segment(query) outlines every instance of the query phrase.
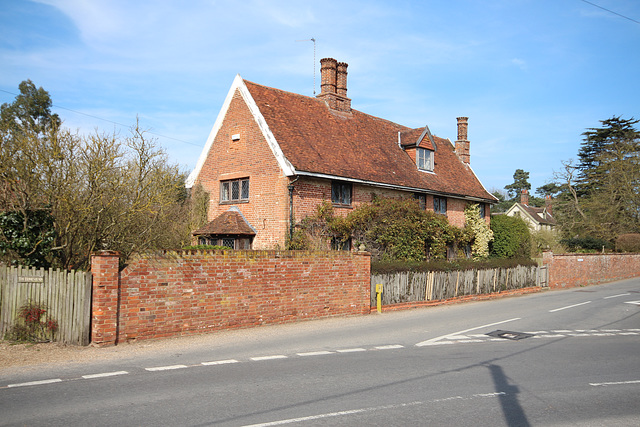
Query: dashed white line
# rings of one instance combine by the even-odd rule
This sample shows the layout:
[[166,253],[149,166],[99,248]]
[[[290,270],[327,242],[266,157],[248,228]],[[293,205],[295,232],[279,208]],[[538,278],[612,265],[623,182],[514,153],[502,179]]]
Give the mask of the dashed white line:
[[125,375],[129,373],[126,371],[117,371],[115,372],[110,372],[94,374],[86,375],[84,375],[81,377],[85,379],[102,378],[114,376]]
[[43,380],[27,382],[24,383],[10,384],[7,386],[8,388],[19,387],[38,385],[42,385],[46,384],[57,383],[62,382],[62,379],[50,379],[46,380]]
[[179,369],[183,369],[189,367],[186,365],[169,365],[171,366],[167,366],[155,367],[145,368],[145,370],[153,372],[157,371],[174,370]]
[[399,349],[405,347],[402,345],[386,345],[382,346],[378,346],[374,347],[375,349],[380,350]]
[[335,350],[339,353],[346,353],[359,352],[363,352],[368,351],[364,348],[348,348],[350,349],[345,349]]
[[625,293],[623,294],[614,295],[610,296],[604,297],[604,299],[608,299],[615,298],[619,297],[626,296],[630,295],[630,293]]
[[576,307],[591,303],[591,301],[587,301],[585,302],[576,304],[563,307],[551,310],[548,311],[551,313],[559,311]]
[[629,381],[612,382],[594,383],[588,383],[592,386],[604,386],[621,385],[636,384],[640,384],[640,380],[633,380]]
[[228,360],[223,360],[206,362],[202,362],[201,365],[208,366],[215,365],[219,365],[230,364],[239,363],[239,361],[234,359],[226,359]]
[[303,357],[312,356],[316,356],[325,355],[334,354],[334,352],[328,351],[318,351],[314,352],[309,352],[301,353],[297,353],[297,355]]
[[265,356],[251,357],[250,360],[255,361],[261,361],[272,360],[281,359],[285,359],[288,357],[285,355],[273,355],[271,356]]

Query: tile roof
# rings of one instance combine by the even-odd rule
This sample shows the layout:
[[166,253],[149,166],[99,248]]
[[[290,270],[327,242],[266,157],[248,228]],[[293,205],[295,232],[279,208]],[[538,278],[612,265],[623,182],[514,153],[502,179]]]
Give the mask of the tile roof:
[[433,136],[434,148],[427,132],[420,142],[420,146],[436,150],[434,173],[419,171],[409,156],[399,145],[399,131],[402,145],[415,144],[426,128],[413,129],[354,110],[349,114],[332,110],[322,100],[276,89],[242,80],[274,136],[282,152],[298,173],[319,174],[432,192],[483,199],[492,203],[496,200],[482,185],[469,166],[463,163],[454,152],[454,146],[449,140]]
[[248,223],[244,217],[237,208],[233,207],[231,209],[223,213],[207,224],[203,227],[191,233],[195,236],[204,235],[256,235],[255,231]]
[[540,224],[552,225],[556,225],[556,221],[548,212],[546,208],[532,207],[518,202],[519,208],[527,213],[535,220]]

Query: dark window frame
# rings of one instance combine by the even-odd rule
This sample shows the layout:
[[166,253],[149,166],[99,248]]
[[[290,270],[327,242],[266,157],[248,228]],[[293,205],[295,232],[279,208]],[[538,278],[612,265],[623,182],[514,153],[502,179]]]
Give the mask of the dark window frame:
[[220,181],[220,195],[219,204],[245,203],[249,202],[250,190],[250,182],[249,178],[239,178],[241,179],[227,180]]
[[[203,235],[198,237],[198,244],[205,245],[224,246],[234,250],[252,250],[253,237],[245,235],[233,235]],[[234,247],[229,246],[230,242]]]
[[351,207],[352,203],[352,199],[353,189],[352,183],[347,182],[343,181],[331,181],[331,201],[334,206]]
[[434,196],[433,200],[434,212],[437,214],[446,215],[447,213],[447,198],[445,197]]
[[413,196],[414,199],[418,201],[419,207],[423,210],[427,209],[426,208],[427,199],[427,195],[423,193],[414,193]]

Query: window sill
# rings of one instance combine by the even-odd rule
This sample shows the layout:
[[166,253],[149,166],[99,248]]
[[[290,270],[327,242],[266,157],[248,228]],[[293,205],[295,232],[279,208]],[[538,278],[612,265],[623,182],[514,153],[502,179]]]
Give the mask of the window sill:
[[352,205],[341,204],[337,203],[332,203],[332,206],[335,208],[354,209]]
[[235,200],[231,201],[221,201],[220,200],[219,205],[229,205],[240,204],[249,203],[249,200]]

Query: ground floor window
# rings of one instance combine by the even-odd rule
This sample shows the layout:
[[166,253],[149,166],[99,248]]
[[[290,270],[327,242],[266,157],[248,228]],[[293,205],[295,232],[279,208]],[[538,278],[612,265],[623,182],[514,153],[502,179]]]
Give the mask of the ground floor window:
[[230,249],[239,250],[250,250],[252,245],[252,237],[243,236],[223,235],[211,235],[209,236],[199,236],[198,241],[199,245],[205,245],[222,246]]
[[419,205],[422,210],[425,210],[426,208],[426,194],[420,193],[414,193],[414,195],[413,196],[415,200],[417,200]]
[[350,251],[351,249],[351,237],[346,240],[342,240],[334,237],[331,242],[331,249],[334,250]]
[[434,212],[438,214],[441,214],[446,215],[447,211],[447,199],[444,197],[434,197]]

